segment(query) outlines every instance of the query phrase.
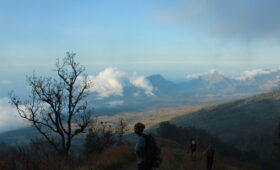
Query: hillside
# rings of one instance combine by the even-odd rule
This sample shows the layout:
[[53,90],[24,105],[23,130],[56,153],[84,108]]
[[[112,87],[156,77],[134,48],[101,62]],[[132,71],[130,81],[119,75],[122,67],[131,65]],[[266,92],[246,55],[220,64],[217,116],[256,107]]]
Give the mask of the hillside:
[[[205,165],[206,159],[202,156],[201,152],[203,151],[199,150],[195,161],[191,156],[186,150],[184,146],[177,143],[171,140],[160,140],[161,150],[162,150],[163,162],[158,170],[191,170],[205,170]],[[99,155],[92,157],[87,163],[89,164],[79,170],[86,170],[90,169],[95,170],[136,170],[135,160],[135,156],[133,153],[133,146],[127,145],[128,146],[123,146],[110,149],[106,151]],[[213,169],[218,170],[260,170],[260,168],[250,164],[240,162],[228,157],[218,154],[215,158]],[[114,155],[118,154],[118,157],[114,156]]]
[[[166,108],[167,107],[161,108],[150,108],[145,111],[141,112],[128,112],[121,114],[109,116],[98,116],[98,120],[106,122],[113,123],[117,122],[118,118],[122,117],[127,122],[129,127],[131,131],[133,126],[136,122],[137,122],[141,121],[145,123],[147,127],[148,128],[152,127],[163,121],[167,121],[172,119],[178,116],[185,115],[183,114],[194,112],[202,108],[199,106],[176,106],[178,107],[172,106],[174,107]],[[30,140],[30,138],[34,138],[38,137],[38,134],[35,128],[29,127],[25,127],[27,128],[23,128],[2,133],[0,133],[0,143],[3,142],[15,145],[16,144],[18,144],[31,141]],[[85,136],[81,136],[82,139]],[[80,136],[77,137],[80,138]]]
[[173,123],[184,126],[193,126],[207,130],[225,142],[234,146],[244,151],[257,153],[261,158],[263,162],[270,160],[271,156],[275,149],[274,143],[277,124],[279,123],[280,111],[280,90],[254,96],[252,97],[222,104],[207,107],[198,111],[180,116],[172,120]]
[[[150,128],[157,127],[157,124],[163,121],[171,120],[171,122],[177,125],[186,127],[193,126],[203,129],[209,132],[220,139],[227,144],[235,147],[249,155],[258,155],[265,168],[267,163],[272,160],[275,153],[275,138],[276,128],[279,121],[280,113],[280,109],[279,105],[280,99],[280,90],[272,92],[258,95],[248,98],[202,108],[199,106],[181,106],[166,108],[152,108],[146,111],[140,112],[131,112],[113,116],[100,116],[99,119],[104,121],[111,122],[116,121],[119,117],[123,117],[129,124],[131,128],[135,122],[142,121]],[[0,135],[0,141],[12,144],[12,143],[16,144],[28,141],[30,136],[36,136],[31,128],[28,128],[4,133]],[[84,138],[81,136],[78,143]]]
[[[101,151],[87,152],[91,154],[85,154],[85,151],[90,151],[90,148],[83,145],[78,146],[81,148],[70,153],[70,161],[61,157],[46,143],[40,140],[36,140],[28,144],[13,146],[1,143],[0,156],[0,169],[20,169],[24,170],[35,169],[51,170],[49,169],[72,170],[136,170],[136,160],[133,143],[127,142],[122,145],[114,144]],[[211,140],[215,145],[215,149],[216,151],[213,168],[217,170],[260,170],[256,162],[248,161],[244,161],[240,159],[247,155],[239,151],[233,147],[222,142],[218,139],[212,136],[203,130],[197,129],[193,127],[184,128],[175,126],[167,122],[162,122],[156,130],[156,135],[155,135],[161,149],[163,161],[159,169],[160,170],[169,170],[173,169],[180,170],[201,170],[205,169],[206,159],[203,155],[203,151]],[[198,139],[196,156],[192,158],[186,144],[192,136]],[[134,133],[133,136],[137,136]]]

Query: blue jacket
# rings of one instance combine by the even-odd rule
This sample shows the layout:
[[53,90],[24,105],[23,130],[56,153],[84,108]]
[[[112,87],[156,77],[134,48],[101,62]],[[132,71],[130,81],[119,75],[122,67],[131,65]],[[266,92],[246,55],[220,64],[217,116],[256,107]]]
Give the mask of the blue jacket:
[[143,136],[137,135],[137,141],[135,145],[135,151],[137,158],[137,164],[142,164],[146,163],[143,161],[145,160],[144,158],[144,154],[145,144],[146,146],[145,138]]

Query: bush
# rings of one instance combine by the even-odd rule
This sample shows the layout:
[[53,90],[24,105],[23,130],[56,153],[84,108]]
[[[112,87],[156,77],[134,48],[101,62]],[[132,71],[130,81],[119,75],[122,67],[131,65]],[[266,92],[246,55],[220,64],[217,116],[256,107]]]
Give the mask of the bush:
[[98,170],[113,170],[117,168],[121,168],[125,165],[127,165],[131,164],[131,162],[135,163],[135,156],[134,152],[133,145],[120,145],[115,147],[114,147],[107,150],[101,153],[97,154],[93,154],[88,160],[87,165],[88,166],[83,169]]

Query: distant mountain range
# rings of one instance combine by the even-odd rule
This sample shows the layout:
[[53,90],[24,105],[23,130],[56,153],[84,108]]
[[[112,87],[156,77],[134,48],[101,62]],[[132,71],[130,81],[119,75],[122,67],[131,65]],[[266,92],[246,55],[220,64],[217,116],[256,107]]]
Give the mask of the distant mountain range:
[[[174,105],[198,105],[213,104],[246,97],[265,92],[268,92],[279,87],[280,81],[280,69],[260,69],[245,71],[235,76],[227,76],[220,72],[214,70],[204,73],[187,75],[179,81],[174,81],[168,80],[161,75],[157,74],[145,77],[136,73],[129,73],[123,72],[116,68],[109,67],[98,74],[90,77],[93,83],[93,87],[90,91],[89,101],[93,106],[97,115],[109,114],[115,114],[123,112],[128,112],[142,110],[151,107],[165,107],[163,106],[171,107]],[[30,93],[23,80],[19,81],[7,81],[0,83],[0,88],[3,89],[0,93],[1,96],[7,96],[8,92],[13,90],[21,97],[27,97]]]
[[[190,75],[187,75],[185,80],[178,82],[174,82],[166,79],[161,75],[157,74],[142,78],[143,82],[145,81],[145,86],[138,87],[133,84],[126,81],[123,86],[121,95],[112,95],[100,98],[96,92],[94,94],[91,98],[95,106],[97,113],[102,114],[112,114],[127,111],[131,111],[157,105],[173,105],[171,104],[197,105],[212,104],[250,96],[261,93],[270,91],[279,87],[280,81],[280,69],[262,69],[258,70],[246,71],[235,77],[228,77],[217,71],[212,70],[207,73]],[[147,87],[149,87],[150,92],[147,94]]]

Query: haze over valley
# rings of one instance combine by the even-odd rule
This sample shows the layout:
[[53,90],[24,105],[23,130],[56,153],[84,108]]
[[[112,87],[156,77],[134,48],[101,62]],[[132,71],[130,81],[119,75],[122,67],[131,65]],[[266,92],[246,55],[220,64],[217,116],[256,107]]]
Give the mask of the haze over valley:
[[[261,69],[247,70],[234,75],[226,75],[223,73],[215,70],[211,70],[207,72],[187,74],[180,79],[174,80],[169,80],[160,74],[155,74],[147,76],[142,75],[135,72],[126,72],[116,67],[109,67],[96,74],[88,75],[94,85],[90,90],[89,102],[93,104],[96,116],[118,114],[128,112],[134,112],[143,111],[150,108],[167,108],[181,106],[203,106],[211,104],[223,103],[229,101],[271,91],[279,87],[280,75],[280,69],[276,68],[270,69]],[[2,110],[0,123],[2,132],[19,128],[27,125],[17,115],[16,110],[9,104],[8,93],[13,90],[23,96],[27,96],[29,92],[26,82],[25,76],[13,80],[3,79],[0,84],[1,90],[1,101],[0,105]],[[10,123],[14,121],[19,122],[15,124]]]
[[[136,169],[136,155],[133,148],[140,133],[134,133],[134,125],[141,121],[145,126],[144,133],[153,134],[155,141],[159,141],[163,160],[159,170],[181,170],[192,169],[203,170],[210,154],[201,156],[205,148],[213,146],[215,151],[214,169],[221,170],[274,170],[279,169],[280,153],[280,40],[280,0],[236,0],[232,1],[220,0],[143,0],[139,1],[123,0],[90,1],[58,0],[41,1],[35,0],[0,0],[0,165],[0,169],[11,170],[28,170],[32,169],[55,170],[113,170],[117,169],[132,170]],[[192,159],[185,145],[196,138],[198,156]]]

